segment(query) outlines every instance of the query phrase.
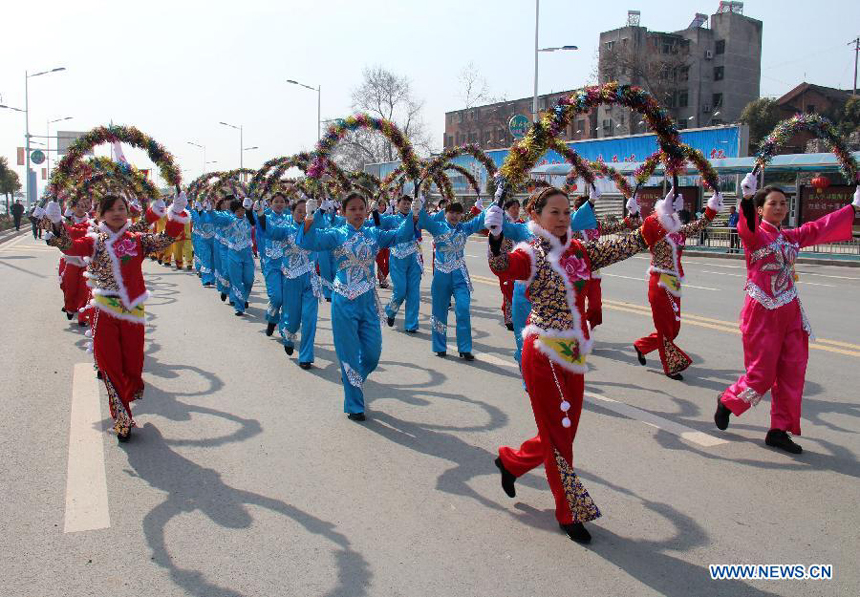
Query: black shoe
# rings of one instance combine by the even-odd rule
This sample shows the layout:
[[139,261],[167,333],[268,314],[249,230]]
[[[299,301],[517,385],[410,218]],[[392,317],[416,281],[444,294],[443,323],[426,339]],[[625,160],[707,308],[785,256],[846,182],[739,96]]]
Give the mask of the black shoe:
[[233,314],[236,316],[244,316],[244,312],[241,312],[237,311]]
[[332,298],[331,297],[327,297],[325,300],[330,303],[332,302]]
[[679,373],[675,374],[667,375],[669,378],[677,381],[681,381],[683,380],[683,376]]
[[103,373],[100,371],[102,370],[97,370],[97,379],[102,380],[103,378]]
[[516,496],[515,483],[516,477],[506,469],[500,457],[497,457],[494,462],[501,473],[501,486],[508,497],[513,498]]
[[445,358],[446,356],[446,351],[442,351],[440,352],[436,352],[436,356],[441,358]]
[[294,352],[294,348],[295,347],[291,346],[284,345],[284,349],[286,354],[291,356]]
[[162,259],[158,259],[158,264],[163,265],[163,261]]
[[509,331],[513,331],[514,329],[514,327],[512,323],[505,323],[506,326]]
[[235,306],[235,305],[234,301],[230,300],[228,304],[230,305],[228,306]]
[[212,283],[206,282],[208,283],[204,283],[203,286],[205,288],[210,288],[214,285]]
[[721,398],[722,394],[717,396],[717,407],[714,416],[715,423],[718,429],[722,430],[726,430],[729,425],[729,421],[731,413],[731,410],[722,403]]
[[61,307],[61,312],[65,313],[66,311],[64,307]]
[[245,309],[248,309],[249,307],[249,302],[246,301],[244,307],[245,305]]
[[803,450],[801,446],[792,441],[792,440],[786,431],[778,429],[770,429],[767,434],[765,440],[766,445],[778,448],[793,454],[801,454]]
[[460,352],[459,354],[460,358],[461,358],[467,361],[474,361],[475,359],[474,355],[470,352]]
[[404,331],[409,334],[414,334],[418,333],[418,329],[408,329]]
[[568,535],[570,539],[578,543],[585,544],[590,543],[591,539],[591,535],[585,528],[583,523],[558,524],[559,525],[562,530]]
[[220,292],[220,299],[223,303],[226,300],[227,296],[227,294],[222,292],[221,294]]
[[117,433],[117,439],[119,443],[123,443],[128,442],[131,436],[131,428],[129,428],[125,434],[123,434]]
[[395,322],[395,317],[393,316],[388,316],[386,320],[388,327],[393,327]]
[[87,325],[86,321],[78,321],[78,326],[81,327],[86,327]]
[[66,312],[67,320],[71,321],[74,317],[74,313],[72,312]]
[[362,411],[361,413],[350,413],[347,415],[349,420],[356,421],[365,421],[366,419],[365,415]]
[[271,322],[267,324],[266,332],[266,336],[271,337],[277,325],[276,323],[271,323]]
[[301,368],[305,370],[308,370],[312,368],[312,363],[310,362],[299,362],[300,369]]
[[640,365],[645,366],[647,362],[645,357],[638,348],[639,347],[634,346],[634,350],[636,351],[637,359]]

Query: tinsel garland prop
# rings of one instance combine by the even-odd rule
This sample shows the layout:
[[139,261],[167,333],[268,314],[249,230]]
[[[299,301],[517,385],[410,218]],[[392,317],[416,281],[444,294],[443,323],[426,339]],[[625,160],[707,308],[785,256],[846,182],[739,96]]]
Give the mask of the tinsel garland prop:
[[497,171],[497,167],[491,158],[476,144],[464,144],[464,145],[453,147],[445,150],[439,155],[426,162],[421,174],[420,180],[423,181],[434,172],[442,169],[454,158],[465,155],[470,155],[483,165],[487,172],[487,193],[492,194],[495,192],[495,175]]
[[[626,177],[613,167],[607,165],[601,158],[597,160],[589,162],[589,166],[598,176],[608,178],[612,180],[624,198],[628,199],[633,196],[633,189]],[[569,175],[567,182],[570,183],[571,179]]]
[[477,196],[480,197],[481,193],[480,186],[477,180],[469,170],[457,164],[449,163],[444,166],[443,171],[452,170],[458,173],[465,178],[467,182],[472,188]]
[[756,155],[755,173],[764,168],[772,159],[780,147],[785,146],[797,132],[808,132],[823,140],[839,163],[840,171],[850,184],[856,184],[860,183],[857,164],[845,143],[830,120],[816,114],[806,114],[800,113],[791,118],[781,121],[763,140]]

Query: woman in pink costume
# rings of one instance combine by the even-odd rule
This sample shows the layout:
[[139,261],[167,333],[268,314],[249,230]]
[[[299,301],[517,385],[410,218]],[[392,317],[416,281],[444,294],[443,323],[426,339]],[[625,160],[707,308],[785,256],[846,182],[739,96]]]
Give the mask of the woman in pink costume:
[[744,248],[747,267],[746,295],[740,322],[743,341],[745,373],[718,397],[714,419],[718,428],[724,430],[728,427],[730,415],[740,416],[751,406],[756,405],[767,391],[771,391],[771,425],[765,439],[765,444],[799,455],[803,450],[787,434],[800,435],[801,402],[808,357],[808,344],[811,329],[800,302],[793,276],[793,265],[800,249],[811,245],[851,240],[855,215],[860,209],[860,188],[854,193],[854,203],[794,229],[784,229],[780,226],[788,212],[786,196],[779,187],[767,186],[757,192],[755,175],[748,174],[742,183],[743,197],[738,232]]

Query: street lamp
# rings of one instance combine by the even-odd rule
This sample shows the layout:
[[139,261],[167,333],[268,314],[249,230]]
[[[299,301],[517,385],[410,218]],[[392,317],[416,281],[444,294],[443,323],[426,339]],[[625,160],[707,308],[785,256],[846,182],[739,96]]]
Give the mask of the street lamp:
[[317,92],[318,96],[318,142],[321,138],[321,84],[316,88],[299,82],[294,80],[286,80],[286,82],[292,84],[300,86],[313,91]]
[[538,106],[537,97],[538,99],[538,58],[539,52],[548,52],[574,50],[579,48],[574,45],[569,45],[539,49],[539,0],[535,0],[535,51],[534,60],[535,64],[534,71],[533,117],[533,122],[537,122]]
[[207,164],[206,157],[206,149],[205,145],[204,145],[189,141],[186,142],[191,145],[199,148],[202,149],[203,155],[203,173],[205,173],[205,165]]
[[27,206],[29,206],[32,200],[34,189],[31,188],[30,168],[31,170],[30,151],[29,116],[28,85],[28,79],[52,73],[66,70],[65,67],[58,67],[53,69],[42,71],[32,74],[25,70],[25,138],[26,168],[25,172],[26,182]]
[[23,113],[27,113],[25,112],[27,111],[5,105],[0,104],[0,108],[10,109],[11,110]]
[[[50,177],[51,160],[50,153],[50,125],[57,122],[67,121],[73,118],[69,116],[46,121],[47,123],[46,128],[47,146],[48,148],[46,162],[47,162],[46,169],[46,175],[49,179]],[[57,150],[59,149],[57,146]]]
[[243,168],[243,126],[237,126],[221,121],[218,123],[240,131],[240,169]]

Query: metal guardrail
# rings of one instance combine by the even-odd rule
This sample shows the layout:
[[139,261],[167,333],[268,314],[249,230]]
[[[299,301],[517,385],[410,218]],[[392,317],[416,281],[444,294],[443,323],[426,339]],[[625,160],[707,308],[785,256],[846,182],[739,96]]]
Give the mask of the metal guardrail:
[[[734,245],[737,252],[741,252],[740,248],[741,244],[737,234],[732,232],[729,228],[721,227],[709,227],[698,235],[687,238],[686,246],[690,248],[696,247],[707,248],[723,248],[728,252]],[[855,255],[860,256],[860,238],[855,237],[850,241],[839,243],[816,245],[802,248],[803,253],[816,253],[836,255]],[[736,240],[732,244],[732,235]]]

